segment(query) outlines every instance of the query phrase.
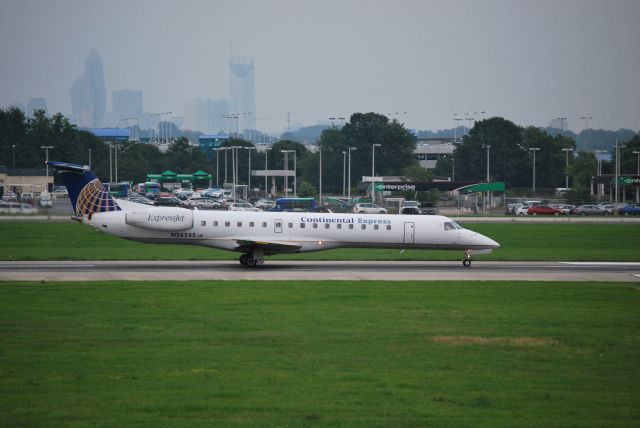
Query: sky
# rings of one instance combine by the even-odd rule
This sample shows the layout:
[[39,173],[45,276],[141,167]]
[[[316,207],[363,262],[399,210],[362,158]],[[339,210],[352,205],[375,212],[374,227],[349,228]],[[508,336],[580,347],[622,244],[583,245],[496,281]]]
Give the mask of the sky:
[[0,107],[44,96],[50,112],[71,113],[70,90],[74,80],[83,74],[86,57],[96,48],[103,62],[107,95],[107,110],[111,112],[111,91],[122,89],[143,90],[145,112],[173,112],[173,116],[183,116],[183,101],[199,98],[229,98],[229,43],[235,56],[249,56],[255,59],[255,94],[259,129],[270,133],[286,130],[288,112],[292,126],[313,124],[357,112],[389,113],[410,128],[435,130],[455,127],[454,116],[477,113],[478,119],[501,115],[519,125],[547,126],[552,118],[566,117],[569,128],[578,132],[586,126],[582,116],[590,116],[589,128],[640,130],[640,0],[172,0],[0,0]]

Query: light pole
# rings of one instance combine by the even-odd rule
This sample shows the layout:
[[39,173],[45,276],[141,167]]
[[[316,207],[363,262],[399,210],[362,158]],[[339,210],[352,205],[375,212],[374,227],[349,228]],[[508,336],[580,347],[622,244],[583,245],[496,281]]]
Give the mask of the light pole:
[[347,152],[346,151],[342,151],[343,157],[343,187],[342,196],[344,197],[346,194],[346,154]]
[[564,131],[564,122],[568,119],[565,117],[558,117],[555,119],[560,121],[560,125],[561,133],[565,132]]
[[[602,166],[600,157],[597,155],[603,153],[608,153],[604,150],[595,150],[595,154],[597,163],[597,169],[596,173],[599,177],[602,173]],[[597,188],[598,200],[600,200],[604,191],[603,184],[598,183]]]
[[568,160],[569,152],[573,152],[574,150],[571,148],[563,148],[562,151],[564,151],[566,154],[566,164],[565,168],[566,172],[565,177],[565,192],[567,192],[569,188],[568,181],[569,181],[568,172],[568,165],[569,167]]
[[46,180],[45,184],[48,192],[48,162],[49,158],[48,153],[49,149],[53,149],[55,147],[53,146],[41,146],[41,149],[45,149],[46,157],[46,164],[45,162],[46,168]]
[[288,158],[288,153],[292,153],[291,152],[295,153],[295,150],[280,150],[282,151],[280,152],[284,154],[285,168],[285,197],[288,197],[288,173],[289,169]]
[[[376,147],[381,147],[381,144],[372,144],[372,171],[371,176],[375,178],[375,151]],[[371,186],[371,194],[372,202],[375,202],[375,183],[376,182],[372,181]]]
[[251,150],[255,150],[256,148],[252,146],[248,146],[250,147],[244,147],[244,149],[248,150],[249,157],[248,158],[248,189],[250,192],[251,186]]
[[535,163],[536,155],[536,151],[540,150],[540,148],[535,147],[533,148],[529,148],[529,150],[533,152],[533,168],[532,166],[533,172],[532,189],[533,193],[535,193],[536,177]]
[[457,117],[459,115],[455,114],[454,115],[454,119],[453,119],[455,123],[454,124],[454,143],[458,142],[457,141],[457,129],[459,126],[459,122],[464,119]]
[[215,148],[212,150],[216,152],[216,187],[219,187],[219,154],[220,148]]
[[265,150],[265,198],[268,198],[268,151],[272,149],[270,147],[266,147]]
[[16,148],[15,144],[13,145],[12,146],[12,154],[13,152],[12,159],[13,160],[12,165],[13,165],[12,168],[15,169],[15,146]]
[[234,201],[236,198],[236,186],[238,175],[237,167],[236,150],[242,146],[231,146],[232,162],[232,169],[233,191],[233,195]]
[[592,119],[593,119],[593,117],[586,115],[581,117],[582,120],[585,120],[585,130],[588,129],[588,121]]
[[319,155],[319,202],[322,207],[322,149],[320,149],[322,148],[318,149]]
[[347,188],[348,194],[349,202],[351,202],[351,156],[351,151],[354,151],[358,149],[355,147],[349,147],[348,150],[348,190]]
[[113,142],[111,141],[109,141],[109,170],[110,176],[109,181],[110,183],[113,182],[112,163],[112,152],[113,146],[112,148]]
[[619,151],[620,147],[618,143],[618,139],[616,137],[615,148],[615,194],[614,203],[618,205],[618,199],[619,185],[618,181],[620,172]]
[[[636,180],[640,180],[640,151],[632,151],[632,153],[636,155],[637,159],[637,169],[636,176],[637,174]],[[640,202],[640,186],[636,184],[636,203]]]
[[[484,148],[486,148],[486,182],[489,183],[490,179],[490,151],[491,145],[484,145]],[[490,199],[490,193],[491,192],[487,191],[486,198],[484,204],[483,204],[485,212],[484,214],[486,215],[486,199]]]

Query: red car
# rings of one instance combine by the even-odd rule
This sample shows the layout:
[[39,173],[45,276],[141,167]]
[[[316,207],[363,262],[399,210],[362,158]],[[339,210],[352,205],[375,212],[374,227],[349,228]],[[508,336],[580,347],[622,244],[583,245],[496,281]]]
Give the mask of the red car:
[[528,215],[559,215],[562,213],[561,210],[555,208],[548,205],[537,205],[532,207],[531,207],[527,210]]

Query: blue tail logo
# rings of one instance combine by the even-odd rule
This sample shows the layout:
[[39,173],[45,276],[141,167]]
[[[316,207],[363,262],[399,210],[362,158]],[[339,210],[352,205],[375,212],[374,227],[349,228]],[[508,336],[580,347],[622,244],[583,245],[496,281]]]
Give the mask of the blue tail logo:
[[121,210],[97,177],[88,167],[74,164],[49,161],[48,165],[58,171],[62,176],[68,192],[73,207],[77,216],[91,215],[97,213]]

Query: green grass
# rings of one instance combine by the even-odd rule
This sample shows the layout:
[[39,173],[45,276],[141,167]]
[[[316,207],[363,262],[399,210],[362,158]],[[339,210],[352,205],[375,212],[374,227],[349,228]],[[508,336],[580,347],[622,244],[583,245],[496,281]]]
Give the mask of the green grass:
[[305,282],[11,283],[0,283],[0,426],[205,426],[291,426],[392,427],[415,426],[487,427],[504,426],[557,427],[578,426],[637,427],[640,423],[640,290],[636,283],[444,282]]
[[[237,254],[219,250],[190,246],[140,244],[107,235],[77,223],[18,222],[10,223],[1,222],[0,227],[2,242],[0,249],[0,260],[217,260],[237,259]],[[640,226],[635,224],[541,224],[508,223],[504,224],[468,224],[469,228],[492,237],[503,246],[488,256],[479,256],[480,259],[501,260],[640,261]],[[398,250],[356,249],[340,249],[323,252],[281,256],[279,258],[299,260],[459,260],[462,254],[457,251],[428,251],[408,250],[402,253]]]

